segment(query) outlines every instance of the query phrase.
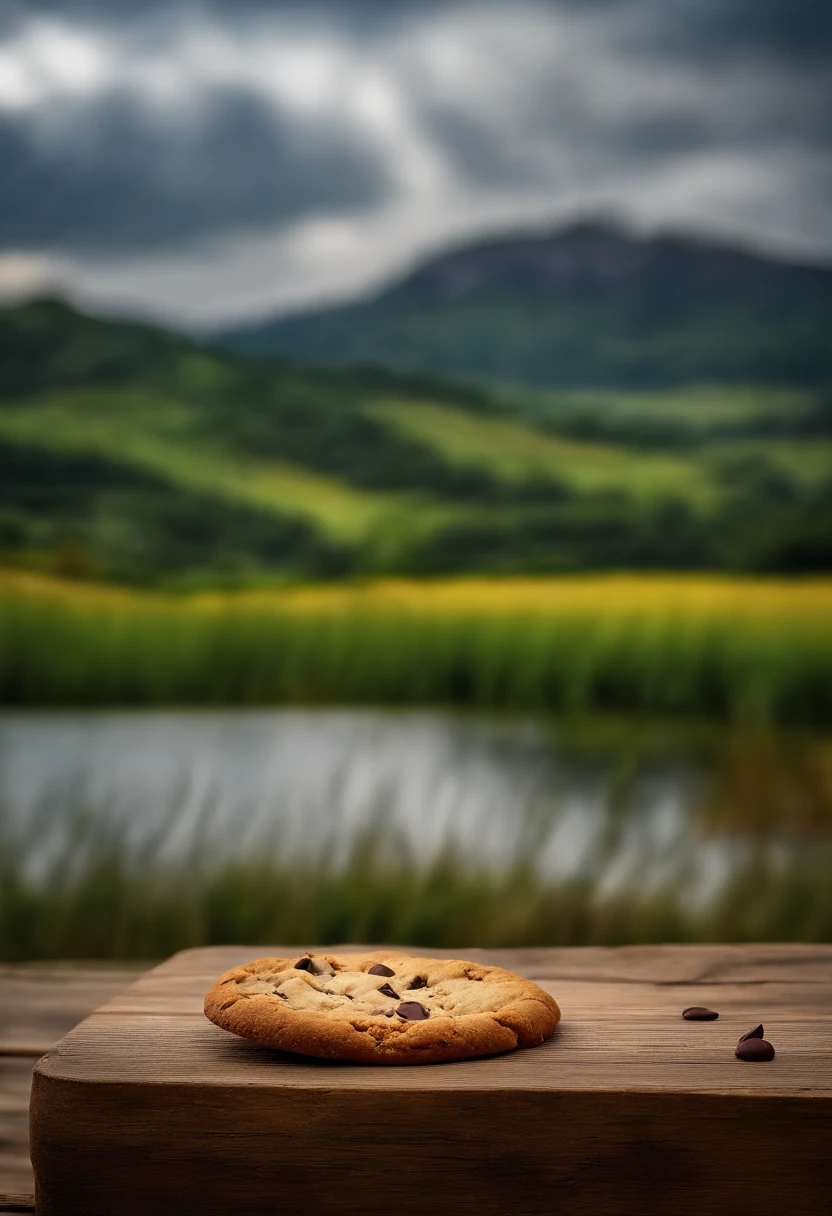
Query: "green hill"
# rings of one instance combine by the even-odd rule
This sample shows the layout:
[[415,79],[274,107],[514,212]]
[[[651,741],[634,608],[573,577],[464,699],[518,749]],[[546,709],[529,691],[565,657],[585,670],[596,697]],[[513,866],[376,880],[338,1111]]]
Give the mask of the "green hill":
[[65,574],[173,586],[257,583],[371,573],[532,572],[651,568],[795,572],[829,569],[832,562],[832,408],[825,394],[808,388],[705,387],[655,390],[484,391],[378,370],[314,369],[277,360],[258,361],[199,344],[154,328],[86,317],[56,300],[0,310],[0,561]]
[[545,234],[517,235],[454,249],[431,260],[378,295],[354,303],[248,324],[225,333],[222,339],[237,350],[284,355],[316,363],[351,365],[366,363],[492,384],[522,384],[538,388],[652,388],[702,383],[811,385],[832,384],[832,268],[774,259],[723,244],[675,234],[641,238],[616,225],[583,222]]

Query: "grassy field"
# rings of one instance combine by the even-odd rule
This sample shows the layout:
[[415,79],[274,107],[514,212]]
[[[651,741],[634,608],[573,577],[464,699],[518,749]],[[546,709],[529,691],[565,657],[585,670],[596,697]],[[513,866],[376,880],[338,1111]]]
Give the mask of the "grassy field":
[[171,399],[133,389],[87,391],[55,394],[0,411],[0,438],[54,449],[100,455],[145,468],[187,488],[283,514],[306,517],[333,539],[349,541],[360,540],[392,514],[407,514],[413,496],[363,491],[332,477],[283,461],[242,456],[199,434],[199,417],[193,407]]
[[0,563],[163,590],[202,586],[238,586],[359,576],[535,575],[636,569],[792,576],[830,572],[832,480],[832,399],[823,389],[703,381],[661,389],[478,389],[371,369],[325,369],[237,358],[161,331],[85,317],[53,300],[0,311]]
[[[668,497],[682,498],[697,508],[713,506],[732,486],[731,469],[741,462],[754,461],[800,485],[820,485],[832,478],[832,440],[816,436],[809,438],[771,438],[725,437],[723,433],[739,424],[788,419],[795,427],[812,404],[811,395],[794,392],[756,392],[714,388],[709,390],[678,390],[672,394],[568,394],[549,406],[541,421],[564,428],[564,435],[533,429],[523,422],[489,417],[429,401],[390,400],[370,406],[369,413],[407,438],[431,446],[449,463],[480,469],[507,482],[521,483],[532,478],[550,478],[578,493],[619,492],[644,503]],[[568,428],[584,417],[604,425],[681,427],[689,440],[684,452],[639,450],[638,446],[568,437]],[[529,413],[543,409],[540,402]]]
[[560,420],[590,415],[621,423],[671,423],[703,439],[739,425],[754,425],[775,420],[795,425],[811,413],[816,394],[797,388],[780,388],[715,384],[687,386],[647,391],[600,389],[586,389],[522,395],[531,413],[556,423]]
[[566,712],[607,710],[706,716],[753,723],[791,723],[824,726],[832,722],[832,583],[635,576],[385,583],[175,597],[134,593],[5,572],[0,583],[0,695],[5,705],[113,705],[337,703],[428,704]]
[[816,438],[802,440],[790,439],[773,443],[762,440],[747,439],[709,444],[702,451],[702,459],[712,469],[735,467],[742,462],[753,461],[766,465],[772,471],[798,484],[808,486],[828,484],[832,475],[832,440]]
[[505,480],[521,483],[531,478],[551,478],[578,492],[623,491],[637,500],[652,500],[674,494],[703,505],[713,500],[716,490],[708,472],[694,461],[671,454],[644,454],[602,444],[583,442],[536,431],[517,423],[478,415],[431,402],[407,401],[388,401],[371,407],[372,416],[399,430],[406,437],[432,446],[449,462],[482,469]]

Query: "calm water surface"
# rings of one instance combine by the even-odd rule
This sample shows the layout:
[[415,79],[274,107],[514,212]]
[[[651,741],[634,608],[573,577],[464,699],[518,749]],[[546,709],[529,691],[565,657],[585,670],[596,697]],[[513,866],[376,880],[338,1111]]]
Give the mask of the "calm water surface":
[[805,749],[786,749],[775,767],[782,790],[774,797],[775,778],[762,772],[778,748],[763,740],[747,746],[728,737],[702,746],[677,735],[643,747],[642,733],[599,731],[599,740],[543,721],[502,721],[441,714],[284,710],[263,712],[72,713],[0,716],[0,807],[5,840],[35,873],[64,852],[70,834],[108,832],[137,855],[217,859],[267,854],[319,860],[334,869],[344,864],[358,841],[371,840],[379,851],[425,864],[450,849],[460,867],[500,869],[524,860],[549,879],[590,877],[601,891],[637,884],[643,892],[673,884],[695,901],[706,900],[761,846],[782,856],[785,865],[830,836],[822,762],[816,779]]

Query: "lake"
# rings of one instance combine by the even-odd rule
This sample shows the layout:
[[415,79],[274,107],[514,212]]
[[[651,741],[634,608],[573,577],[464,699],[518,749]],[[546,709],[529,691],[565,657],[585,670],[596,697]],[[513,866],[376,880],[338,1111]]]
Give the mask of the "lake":
[[460,871],[508,872],[521,864],[548,883],[588,880],[599,895],[636,888],[641,893],[671,889],[691,906],[703,906],[761,851],[782,867],[795,866],[830,838],[830,752],[826,741],[794,737],[757,737],[699,728],[660,729],[646,724],[590,722],[576,725],[422,712],[306,711],[293,709],[258,712],[139,712],[8,714],[0,716],[0,796],[6,839],[29,879],[36,882],[72,851],[80,831],[94,828],[130,855],[159,862],[273,857],[335,872],[348,865],[357,841],[372,841],[375,857],[422,868],[450,856]]

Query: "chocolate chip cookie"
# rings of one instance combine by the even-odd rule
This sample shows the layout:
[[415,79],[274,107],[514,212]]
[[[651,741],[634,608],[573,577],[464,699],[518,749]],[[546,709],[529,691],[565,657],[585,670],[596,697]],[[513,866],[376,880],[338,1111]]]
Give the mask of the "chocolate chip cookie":
[[222,1028],[270,1047],[317,1057],[374,1064],[431,1063],[487,1055],[539,1044],[553,1034],[561,1013],[554,999],[536,984],[506,969],[464,961],[414,957],[389,950],[370,954],[306,954],[292,958],[261,958],[222,974],[206,996],[205,1016]]

